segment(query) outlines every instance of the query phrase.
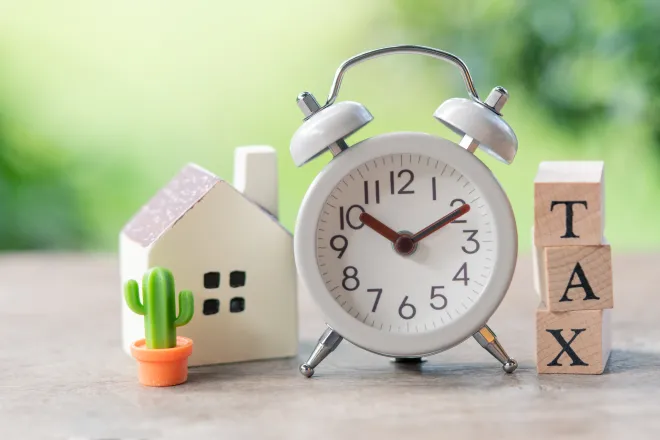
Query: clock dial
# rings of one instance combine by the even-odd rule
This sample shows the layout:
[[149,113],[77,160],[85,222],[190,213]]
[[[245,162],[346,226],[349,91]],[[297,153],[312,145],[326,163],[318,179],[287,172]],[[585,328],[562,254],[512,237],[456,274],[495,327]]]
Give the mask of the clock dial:
[[478,187],[451,165],[423,155],[413,154],[391,154],[363,163],[341,179],[327,198],[318,220],[316,234],[316,253],[318,268],[328,291],[345,312],[365,325],[381,331],[408,334],[428,332],[442,327],[457,319],[478,302],[493,273],[493,260],[497,244],[493,226],[494,218],[488,203]]

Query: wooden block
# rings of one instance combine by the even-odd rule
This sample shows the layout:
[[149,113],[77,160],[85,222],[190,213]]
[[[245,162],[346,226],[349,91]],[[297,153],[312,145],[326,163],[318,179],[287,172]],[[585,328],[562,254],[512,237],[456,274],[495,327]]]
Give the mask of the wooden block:
[[535,253],[535,287],[548,311],[554,312],[584,310],[609,309],[613,307],[613,288],[611,248],[609,244],[594,246],[568,246],[540,248],[536,246]]
[[602,374],[608,362],[611,346],[611,310],[589,310],[553,313],[541,306],[537,311],[537,345],[536,349],[537,369],[539,374],[555,373],[572,374]]
[[602,243],[604,226],[603,203],[603,176],[604,166],[603,162],[575,162],[541,162],[535,181],[535,242],[537,246],[598,245]]
[[[541,297],[541,293],[543,290],[543,286],[544,280],[540,278],[542,278],[544,270],[542,270],[544,266],[543,259],[543,250],[544,248],[532,245],[532,260],[533,280],[533,284],[535,292]],[[532,225],[531,233],[532,239],[532,243],[534,243],[534,228]]]

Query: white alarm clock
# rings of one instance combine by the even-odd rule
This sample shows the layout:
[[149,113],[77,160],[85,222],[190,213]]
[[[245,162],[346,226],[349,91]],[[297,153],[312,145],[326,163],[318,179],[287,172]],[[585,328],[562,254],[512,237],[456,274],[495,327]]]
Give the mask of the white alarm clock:
[[[517,229],[509,200],[489,168],[473,154],[478,147],[505,163],[511,163],[517,151],[517,138],[499,112],[509,96],[504,88],[496,87],[484,102],[480,100],[466,65],[456,56],[440,50],[419,46],[394,46],[363,53],[344,62],[337,70],[327,103],[321,107],[309,92],[298,96],[298,104],[307,118],[292,138],[290,149],[294,162],[299,167],[329,149],[334,157],[311,184],[300,209],[294,237],[295,260],[301,279],[321,309],[328,326],[307,362],[299,367],[302,374],[310,378],[319,363],[345,339],[366,350],[402,361],[419,361],[422,357],[449,349],[472,336],[501,362],[506,373],[512,373],[518,365],[506,353],[486,323],[504,298],[513,276],[517,255]],[[442,103],[433,116],[464,138],[458,144],[431,134],[408,132],[382,134],[362,141],[349,148],[343,140],[374,119],[362,104],[348,101],[335,103],[344,74],[351,67],[368,59],[393,53],[417,53],[449,61],[461,70],[470,99],[454,98]]]

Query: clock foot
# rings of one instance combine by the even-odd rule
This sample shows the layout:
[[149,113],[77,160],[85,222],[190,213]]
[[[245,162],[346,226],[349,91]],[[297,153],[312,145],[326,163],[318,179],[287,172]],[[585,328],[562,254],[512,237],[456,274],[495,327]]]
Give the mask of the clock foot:
[[517,369],[518,365],[514,359],[510,358],[498,340],[494,332],[485,324],[478,332],[473,335],[477,342],[502,364],[503,370],[507,373],[512,373]]
[[321,336],[314,350],[306,362],[301,365],[299,369],[302,375],[309,378],[313,376],[315,369],[329,354],[333,352],[343,339],[341,335],[329,327],[328,327]]
[[418,357],[396,357],[398,358],[394,358],[394,362],[398,364],[419,364],[425,362],[424,358]]

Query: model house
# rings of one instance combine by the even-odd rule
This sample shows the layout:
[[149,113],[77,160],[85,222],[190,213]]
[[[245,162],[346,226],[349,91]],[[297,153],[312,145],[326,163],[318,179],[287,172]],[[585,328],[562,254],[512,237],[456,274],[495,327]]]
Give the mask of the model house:
[[[120,253],[122,286],[129,279],[141,280],[143,274],[149,267],[160,266],[170,269],[174,276],[177,291],[190,290],[194,293],[195,311],[193,320],[187,325],[178,329],[179,335],[193,339],[194,347],[189,365],[200,365],[292,356],[297,353],[297,291],[292,236],[278,221],[277,174],[276,151],[269,147],[242,147],[235,151],[235,187],[198,165],[188,164],[127,223],[120,234]],[[127,351],[132,342],[144,337],[143,318],[131,312],[122,301],[123,345]]]

